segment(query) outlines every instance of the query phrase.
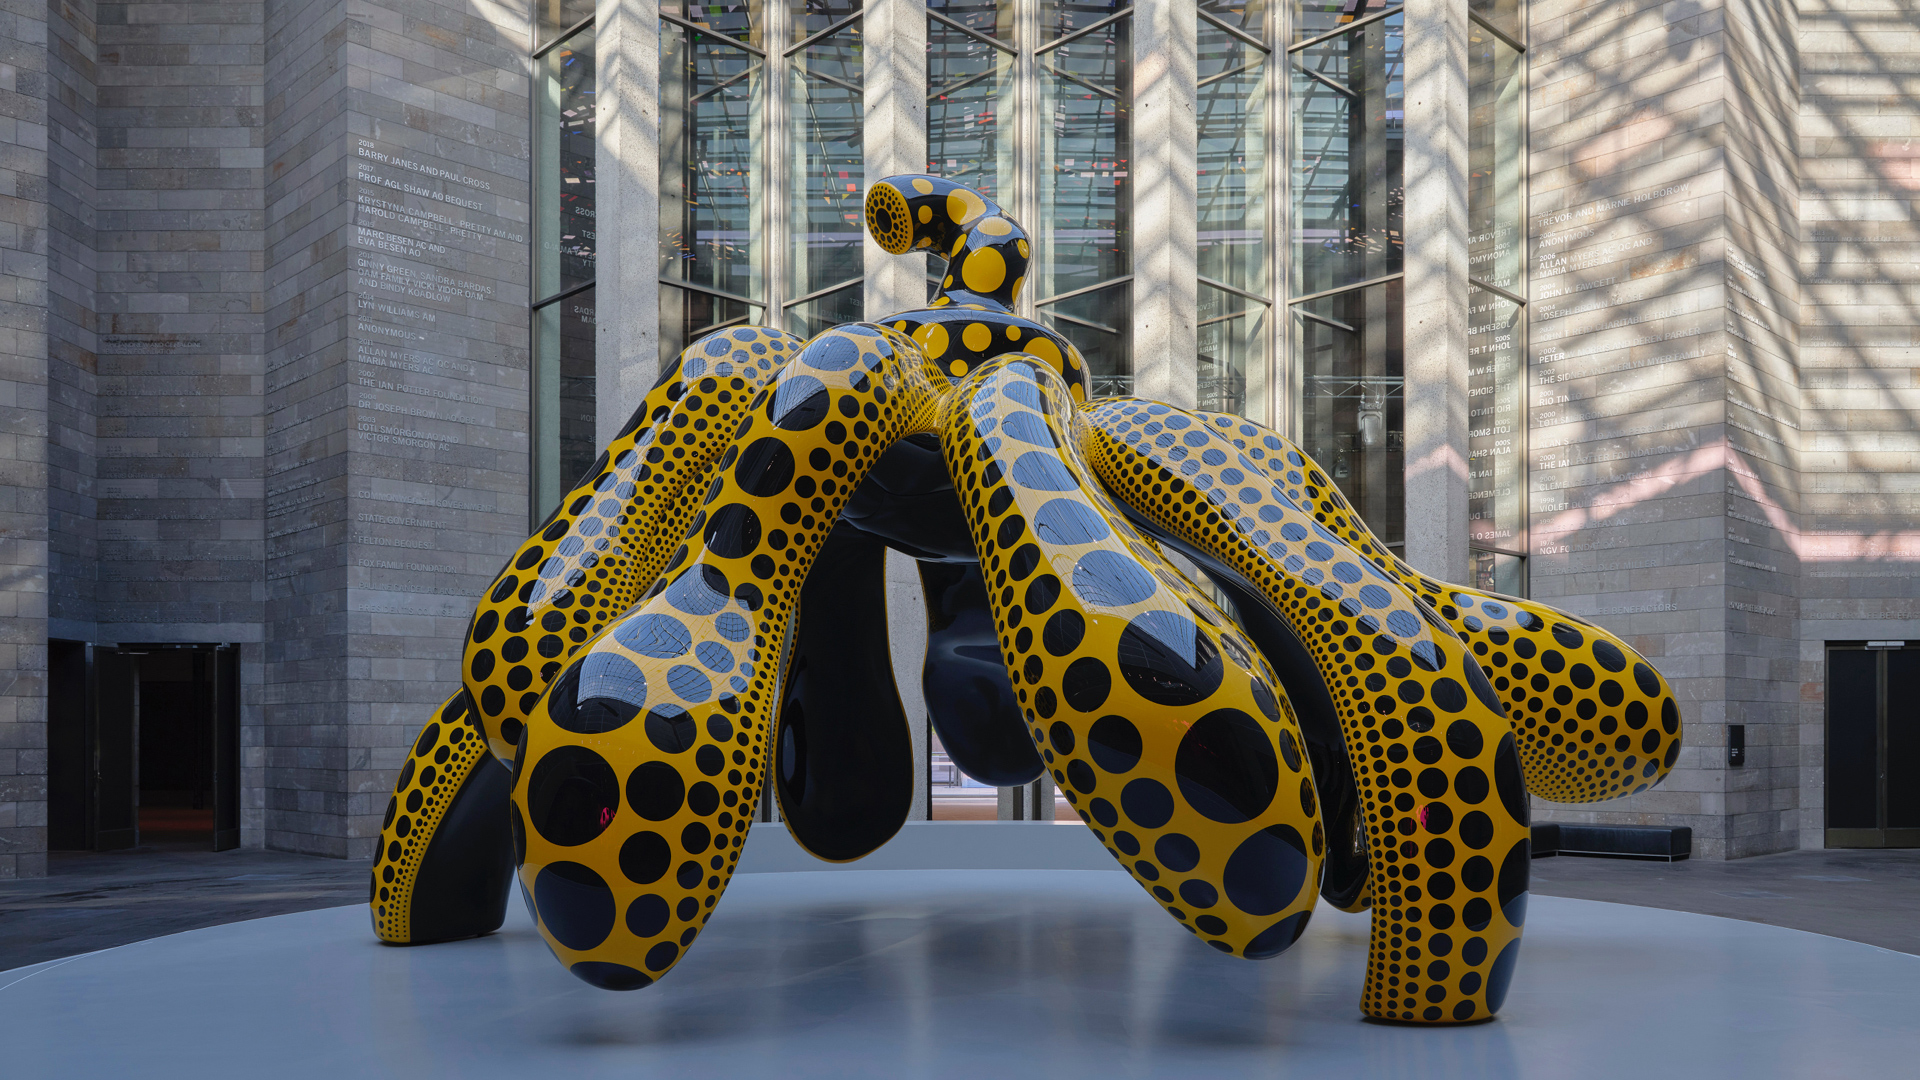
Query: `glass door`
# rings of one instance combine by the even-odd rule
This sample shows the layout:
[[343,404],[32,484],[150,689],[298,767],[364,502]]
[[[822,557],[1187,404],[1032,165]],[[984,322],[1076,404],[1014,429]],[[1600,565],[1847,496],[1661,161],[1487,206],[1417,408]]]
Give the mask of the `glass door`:
[[1920,648],[1903,641],[1830,644],[1828,650],[1826,745],[1826,841],[1828,847],[1920,847]]

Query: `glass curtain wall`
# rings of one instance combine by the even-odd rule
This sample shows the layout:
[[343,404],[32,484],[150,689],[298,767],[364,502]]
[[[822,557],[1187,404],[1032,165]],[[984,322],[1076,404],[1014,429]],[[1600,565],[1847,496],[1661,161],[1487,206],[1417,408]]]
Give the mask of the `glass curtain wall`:
[[537,6],[533,47],[533,185],[532,394],[530,516],[536,524],[550,513],[566,489],[591,465],[596,455],[595,440],[595,36],[589,0],[548,0]]
[[[1088,360],[1095,396],[1130,393],[1134,382],[1131,349],[1131,5],[1120,0],[928,0],[928,172],[972,184],[1006,207],[1034,235],[1036,268],[1022,306],[1072,340]],[[939,265],[929,260],[930,278]]]
[[804,337],[862,316],[864,167],[863,132],[864,50],[860,0],[796,0],[792,2],[701,5],[669,0],[661,8],[661,361],[665,363],[703,334],[738,323],[772,323]]
[[788,280],[785,285],[785,328],[806,338],[837,324],[863,318],[865,176],[862,139],[864,75],[860,0],[809,0],[793,8],[787,48],[791,143]]
[[1273,318],[1270,280],[1268,143],[1271,57],[1275,32],[1266,0],[1199,0],[1197,7],[1197,272],[1197,404],[1200,409],[1238,414],[1262,422],[1270,421],[1268,375],[1271,368]]
[[763,214],[765,198],[767,39],[763,4],[699,5],[670,0],[660,6],[660,356],[663,368],[697,337],[727,325],[763,321],[768,299]]
[[1472,0],[1469,27],[1469,525],[1473,583],[1477,587],[1511,595],[1526,594],[1527,511],[1526,439],[1527,421],[1524,227],[1526,177],[1524,107],[1526,65],[1520,0]]
[[1389,0],[1295,0],[1289,58],[1291,261],[1289,285],[1294,364],[1300,380],[1299,427],[1301,441],[1389,548],[1404,544],[1403,251],[1404,36],[1402,8]]

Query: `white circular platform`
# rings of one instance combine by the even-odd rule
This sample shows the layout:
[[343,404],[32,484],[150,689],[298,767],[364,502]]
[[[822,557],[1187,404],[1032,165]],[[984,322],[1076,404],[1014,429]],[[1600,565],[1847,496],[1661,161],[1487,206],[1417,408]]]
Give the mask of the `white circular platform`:
[[345,907],[226,925],[0,973],[0,1072],[15,1080],[45,1077],[516,1077],[1117,1077],[1122,1076],[1669,1077],[1911,1076],[1920,958],[1808,933],[1678,912],[1535,896],[1512,994],[1496,1022],[1460,1028],[1416,1028],[1363,1023],[1357,1012],[1368,920],[1324,908],[1291,951],[1265,963],[1220,956],[1179,928],[1123,873],[1001,869],[742,874],[686,960],[659,985],[633,993],[599,992],[568,975],[550,956],[516,897],[504,931],[485,939],[421,948],[385,948],[372,939],[364,907]]

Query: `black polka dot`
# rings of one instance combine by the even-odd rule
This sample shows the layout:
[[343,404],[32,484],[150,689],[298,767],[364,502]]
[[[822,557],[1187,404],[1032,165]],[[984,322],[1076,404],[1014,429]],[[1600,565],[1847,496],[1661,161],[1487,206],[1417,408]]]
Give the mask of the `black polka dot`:
[[1171,818],[1175,808],[1174,800],[1170,792],[1159,782],[1143,778],[1132,781],[1126,785],[1121,794],[1121,807],[1132,821],[1143,828],[1157,829],[1165,825]]
[[622,845],[619,855],[620,868],[624,876],[635,883],[645,885],[658,881],[666,874],[671,865],[673,854],[667,840],[659,834],[649,831],[641,831],[630,836]]
[[687,797],[687,806],[700,816],[711,816],[719,806],[720,796],[714,785],[701,780],[689,789]]
[[535,763],[527,783],[525,801],[532,826],[545,840],[558,846],[577,846],[597,838],[615,818],[621,797],[619,781],[611,766],[595,752],[579,746],[560,746],[548,752]]
[[1096,720],[1087,734],[1088,750],[1098,768],[1110,773],[1123,774],[1131,770],[1138,764],[1142,751],[1141,734],[1132,722],[1118,715],[1109,715]]
[[1093,769],[1083,760],[1076,759],[1068,763],[1065,772],[1068,781],[1074,790],[1082,794],[1091,794],[1097,786],[1097,779]]
[[1426,804],[1422,812],[1422,825],[1429,833],[1440,834],[1445,832],[1452,826],[1453,816],[1452,810],[1442,801]]
[[1310,778],[1303,777],[1299,786],[1299,799],[1304,813],[1310,818],[1316,814],[1317,801],[1314,788]]
[[1140,841],[1131,833],[1123,830],[1115,833],[1113,840],[1115,846],[1124,854],[1130,856],[1137,855],[1141,849]]
[[1271,803],[1278,789],[1279,763],[1265,730],[1250,715],[1229,707],[1208,713],[1187,730],[1175,755],[1175,775],[1182,795],[1193,809],[1212,820],[1228,823],[1244,822],[1262,814]]
[[1424,856],[1429,867],[1437,869],[1445,868],[1451,865],[1455,856],[1455,849],[1451,842],[1443,838],[1436,838],[1428,842],[1424,850]]
[[1104,799],[1096,798],[1089,803],[1088,810],[1089,815],[1101,826],[1107,828],[1111,828],[1118,822],[1118,815],[1111,803]]
[[1133,619],[1123,631],[1116,651],[1122,676],[1138,695],[1155,704],[1173,707],[1194,704],[1212,695],[1219,687],[1225,671],[1218,650],[1211,638],[1186,616],[1166,611],[1149,611]]
[[795,471],[795,461],[791,450],[779,438],[765,437],[752,443],[740,453],[734,468],[734,476],[741,489],[749,495],[764,498],[776,497],[785,491],[791,482]]
[[1059,754],[1066,755],[1073,753],[1076,743],[1073,729],[1063,722],[1057,722],[1052,724],[1048,730],[1048,738],[1053,749]]
[[1518,927],[1524,924],[1528,899],[1531,857],[1529,838],[1523,838],[1514,844],[1504,858],[1499,872],[1497,897],[1504,917],[1509,924]]
[[[1277,700],[1271,688],[1263,680],[1255,678],[1250,685],[1251,694],[1262,714],[1270,721],[1278,723],[1282,718]],[[1290,761],[1290,767],[1295,767]]]
[[1284,728],[1279,732],[1278,741],[1281,755],[1290,770],[1297,772],[1301,769],[1303,756],[1292,731]]
[[704,874],[700,864],[694,861],[682,862],[676,871],[675,878],[678,884],[684,889],[692,889],[698,886]]
[[1197,878],[1184,881],[1179,888],[1180,898],[1190,906],[1201,909],[1210,908],[1218,901],[1218,892],[1212,884]]
[[663,897],[655,894],[645,894],[634,900],[627,909],[625,920],[628,930],[637,937],[646,938],[656,936],[666,928],[671,916],[669,905]]
[[1085,631],[1085,620],[1079,612],[1069,608],[1056,613],[1048,619],[1042,633],[1042,642],[1047,651],[1053,656],[1065,656],[1078,648]]
[[556,941],[569,950],[587,951],[600,945],[612,930],[615,919],[615,903],[612,891],[595,871],[579,863],[557,862],[543,867],[536,876],[533,892],[535,906],[541,921]]
[[644,726],[647,737],[654,747],[665,753],[674,754],[682,753],[693,746],[698,734],[697,724],[692,716],[677,705],[661,704],[648,713]]
[[1583,636],[1580,631],[1569,625],[1562,623],[1556,623],[1552,629],[1552,636],[1562,647],[1570,650],[1579,648],[1584,640]]
[[1179,833],[1168,833],[1155,842],[1154,854],[1159,863],[1174,873],[1185,873],[1191,870],[1198,864],[1200,853],[1198,846],[1191,838]]
[[1216,935],[1224,934],[1228,929],[1227,924],[1216,916],[1208,915],[1200,915],[1194,921],[1196,926],[1205,933]]
[[1454,782],[1455,791],[1461,799],[1469,804],[1476,805],[1485,799],[1489,790],[1488,780],[1484,772],[1477,767],[1469,766],[1460,771]]
[[681,834],[681,846],[690,854],[701,854],[711,845],[711,832],[704,823],[696,821],[687,825]]
[[1082,657],[1072,663],[1062,677],[1061,691],[1068,706],[1079,712],[1091,712],[1098,709],[1107,700],[1111,687],[1111,675],[1106,665],[1095,657]]
[[645,958],[645,964],[651,970],[656,972],[663,971],[674,963],[679,953],[679,946],[672,942],[661,942],[649,949]]
[[1236,907],[1252,915],[1270,915],[1285,909],[1295,901],[1306,878],[1309,865],[1305,841],[1295,829],[1285,824],[1274,824],[1244,839],[1228,859],[1222,875],[1222,883],[1227,899]]
[[1449,784],[1446,772],[1438,768],[1428,768],[1421,771],[1417,780],[1417,788],[1422,795],[1430,799],[1438,799],[1446,794]]
[[1471,931],[1478,932],[1487,928],[1492,922],[1492,906],[1485,898],[1475,897],[1463,905],[1461,912],[1462,925]]
[[1313,913],[1309,910],[1299,912],[1275,923],[1249,941],[1243,953],[1249,959],[1265,959],[1278,955],[1300,939]]
[[1465,708],[1468,700],[1466,692],[1457,681],[1449,677],[1441,677],[1434,682],[1431,695],[1434,705],[1444,711],[1452,713],[1459,712]]
[[1509,989],[1512,976],[1517,964],[1520,939],[1516,938],[1503,948],[1488,973],[1485,992],[1487,1005],[1490,1012],[1497,1012],[1503,1005]]
[[1483,856],[1476,855],[1468,859],[1462,866],[1460,874],[1461,883],[1470,890],[1482,891],[1492,884],[1494,872],[1491,862]]
[[830,413],[831,395],[819,379],[811,375],[797,374],[783,379],[775,389],[768,407],[768,415],[777,427],[790,431],[806,431],[819,424]]
[[1493,839],[1494,827],[1492,821],[1485,813],[1475,810],[1464,816],[1460,823],[1460,838],[1466,846],[1478,850],[1486,847]]
[[745,557],[755,551],[761,540],[761,525],[757,515],[748,505],[735,503],[721,507],[711,515],[704,536],[708,550],[719,557],[733,559]]
[[1511,817],[1523,826],[1530,824],[1530,806],[1518,752],[1512,734],[1502,735],[1494,757],[1494,778],[1501,803]]
[[1647,664],[1643,662],[1635,662],[1633,670],[1635,682],[1642,694],[1650,697],[1660,694],[1660,683],[1657,673]]
[[570,973],[593,986],[604,990],[627,991],[644,988],[654,982],[651,977],[632,968],[617,963],[598,961],[582,961],[569,967]]

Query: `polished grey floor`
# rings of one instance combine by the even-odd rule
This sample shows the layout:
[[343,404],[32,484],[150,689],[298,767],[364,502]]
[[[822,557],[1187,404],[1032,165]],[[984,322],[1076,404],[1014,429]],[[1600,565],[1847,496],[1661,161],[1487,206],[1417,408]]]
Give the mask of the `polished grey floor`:
[[603,993],[576,981],[554,963],[516,902],[504,933],[435,948],[393,949],[373,943],[360,905],[202,929],[0,975],[0,1036],[7,1076],[540,1077],[1404,1076],[1409,1077],[1779,1077],[1911,1075],[1920,958],[1804,932],[1677,912],[1550,897],[1535,898],[1522,963],[1503,1016],[1485,1026],[1421,1029],[1363,1023],[1357,1014],[1367,919],[1323,910],[1293,951],[1261,964],[1219,956],[1178,928],[1129,879],[1107,871],[929,871],[756,873],[739,877],[703,938],[663,984],[632,994]]

